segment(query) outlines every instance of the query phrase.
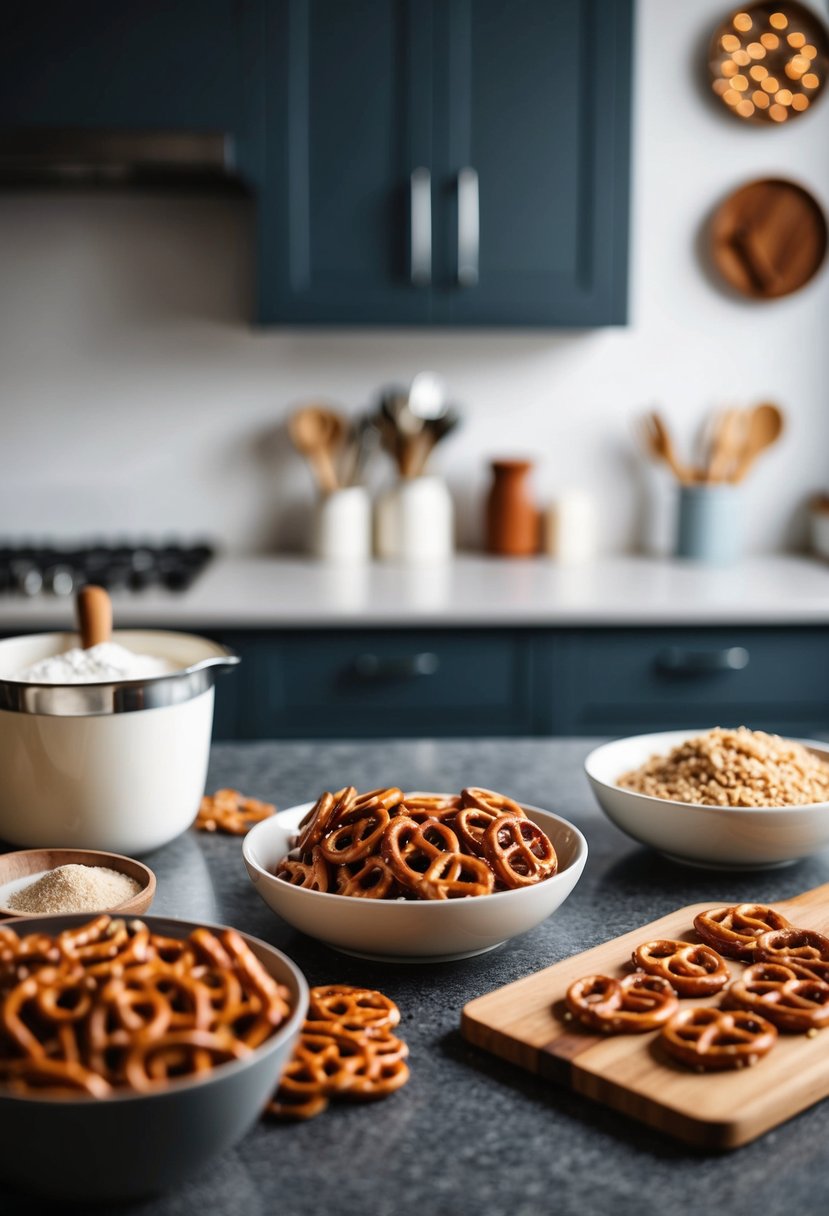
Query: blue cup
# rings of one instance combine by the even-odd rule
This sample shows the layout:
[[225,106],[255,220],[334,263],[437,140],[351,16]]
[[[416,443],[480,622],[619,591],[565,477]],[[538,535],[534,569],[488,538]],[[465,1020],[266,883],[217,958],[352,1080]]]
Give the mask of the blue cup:
[[712,564],[726,565],[738,560],[742,551],[742,520],[740,487],[730,483],[680,486],[676,556]]

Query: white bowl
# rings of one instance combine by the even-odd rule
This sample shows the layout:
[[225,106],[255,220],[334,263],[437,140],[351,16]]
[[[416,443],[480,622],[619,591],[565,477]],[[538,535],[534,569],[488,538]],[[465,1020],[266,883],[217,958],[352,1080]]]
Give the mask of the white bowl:
[[526,888],[461,899],[438,901],[375,900],[320,892],[294,886],[274,875],[276,864],[286,855],[301,818],[314,805],[310,802],[285,811],[256,825],[244,838],[243,857],[252,883],[269,907],[293,927],[347,954],[398,962],[451,961],[483,953],[538,925],[562,904],[577,883],[585,864],[588,850],[583,834],[574,826],[557,815],[532,806],[523,809],[549,836],[558,855],[559,869],[554,876]]
[[29,665],[80,644],[76,634],[51,633],[6,639],[0,645],[0,839],[21,847],[94,849],[130,855],[144,853],[169,842],[193,823],[204,788],[212,726],[215,674],[239,661],[224,646],[194,635],[149,630],[115,632],[112,639],[133,652],[167,659],[176,669],[168,673],[139,679],[67,685],[20,682],[15,676]]
[[[633,839],[657,849],[674,860],[703,867],[733,869],[757,869],[790,864],[829,846],[829,802],[788,807],[732,808],[668,801],[621,788],[617,783],[619,776],[640,766],[654,754],[665,755],[681,743],[708,732],[709,727],[695,730],[671,731],[625,738],[597,747],[585,760],[585,771],[598,803],[611,821]],[[800,742],[829,763],[829,748],[810,741]]]

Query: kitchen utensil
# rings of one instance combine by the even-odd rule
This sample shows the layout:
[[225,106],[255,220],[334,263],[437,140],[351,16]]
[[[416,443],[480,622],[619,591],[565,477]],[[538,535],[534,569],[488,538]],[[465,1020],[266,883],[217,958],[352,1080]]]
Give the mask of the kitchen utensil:
[[156,888],[156,878],[151,869],[135,859],[108,852],[72,849],[35,849],[11,852],[0,856],[0,916],[32,918],[36,915],[30,912],[22,913],[8,907],[7,901],[17,889],[27,885],[46,872],[65,865],[79,865],[107,868],[125,874],[140,884],[140,891],[115,907],[100,910],[136,915],[146,912],[152,903]]
[[445,482],[437,477],[421,475],[401,482],[392,487],[378,498],[375,509],[375,548],[378,557],[410,564],[442,562],[448,561],[454,551],[454,512],[452,499]]
[[793,120],[809,109],[823,92],[829,67],[829,32],[814,10],[793,0],[749,4],[731,13],[715,31],[709,53],[709,70],[713,92],[736,117],[755,123],[778,125]]
[[436,373],[425,371],[415,375],[410,386],[408,396],[408,410],[423,422],[436,419],[442,416],[448,410],[445,381]]
[[108,592],[102,587],[89,584],[79,589],[76,599],[76,607],[82,648],[87,649],[110,640],[112,631],[112,604]]
[[503,556],[528,556],[538,552],[540,543],[540,513],[531,497],[527,481],[533,467],[532,462],[524,460],[494,460],[491,464],[493,479],[486,503],[486,548],[491,553]]
[[671,470],[677,480],[684,484],[692,484],[697,478],[697,472],[679,460],[671,437],[666,424],[659,410],[654,410],[647,416],[652,436],[652,449],[656,455],[661,457]]
[[824,260],[827,247],[827,223],[821,205],[804,187],[785,179],[769,178],[751,182],[729,195],[714,213],[709,230],[713,263],[726,282],[739,293],[754,299],[772,299],[788,295],[800,289],[816,275]]
[[289,433],[295,448],[309,461],[322,493],[331,493],[339,487],[340,483],[336,462],[344,442],[347,431],[347,422],[338,412],[324,406],[309,405],[296,410],[288,420]]
[[[689,939],[696,913],[732,902],[725,887],[721,896],[684,908],[470,1002],[463,1009],[461,1031],[467,1041],[540,1076],[689,1143],[710,1150],[732,1149],[747,1143],[829,1094],[829,1057],[821,1031],[817,1037],[781,1034],[769,1056],[753,1067],[735,1071],[699,1074],[673,1063],[658,1043],[658,1033],[602,1037],[563,1020],[564,996],[571,982],[593,973],[619,977],[628,971],[632,950],[645,941]],[[829,883],[773,905],[795,925],[825,933],[829,930]],[[709,999],[682,999],[682,1007],[720,1003]],[[736,976],[742,967],[728,959],[729,970]]]
[[352,425],[343,463],[345,471],[343,477],[343,482],[345,487],[357,485],[361,482],[368,462],[380,443],[380,433],[374,419],[364,414],[359,417]]
[[[634,839],[674,859],[697,866],[741,870],[786,865],[829,847],[829,802],[774,808],[734,808],[673,802],[632,791],[616,784],[621,774],[636,769],[654,754],[664,755],[688,739],[704,734],[708,727],[635,736],[605,744],[592,751],[585,761],[585,773],[600,807],[615,825]],[[700,661],[699,675],[712,681],[720,676],[740,685],[740,672],[749,662],[748,652],[738,646],[718,653],[709,666]],[[829,746],[810,742],[805,745],[829,763]],[[733,703],[739,703],[740,691],[732,687],[729,697]]]
[[562,904],[578,881],[587,857],[587,844],[580,831],[558,815],[525,805],[528,816],[539,824],[552,841],[560,861],[557,874],[530,887],[470,898],[432,901],[378,900],[350,897],[297,887],[274,875],[276,864],[286,855],[301,818],[314,804],[309,803],[280,813],[255,826],[243,840],[243,855],[251,882],[264,901],[283,921],[339,950],[359,956],[398,962],[422,962],[451,961],[483,953],[539,924]]
[[75,847],[138,855],[167,843],[188,827],[196,815],[204,788],[212,726],[215,677],[239,663],[239,658],[222,645],[194,635],[149,630],[114,632],[113,640],[128,649],[168,660],[176,669],[164,675],[91,684],[43,685],[20,682],[15,675],[35,662],[78,645],[77,634],[53,633],[11,638],[0,643],[0,839],[25,847]]
[[784,424],[782,411],[773,403],[762,403],[752,409],[746,419],[745,434],[743,448],[738,457],[732,477],[733,482],[742,482],[762,451],[774,444],[780,437]]
[[738,559],[742,550],[741,505],[742,498],[738,487],[730,482],[710,483],[691,485],[680,485],[675,555],[680,558],[702,561],[714,565],[727,565]]
[[415,376],[408,393],[399,389],[387,390],[381,398],[379,415],[376,421],[384,447],[396,462],[401,476],[408,479],[423,475],[430,453],[460,422],[459,414],[447,402],[445,386],[442,378],[431,372],[422,372]]
[[718,414],[713,421],[706,464],[705,481],[709,483],[729,480],[744,443],[746,416],[744,411],[736,409],[729,409]]
[[[196,1078],[175,1079],[151,1093],[120,1092],[111,1098],[24,1096],[0,1087],[0,1177],[22,1189],[47,1193],[62,1201],[136,1198],[163,1191],[221,1158],[256,1121],[274,1090],[291,1053],[307,1009],[309,989],[301,972],[287,956],[261,940],[240,934],[275,981],[288,987],[292,1012],[284,1026],[246,1057],[218,1066]],[[89,921],[89,914],[7,921],[19,933],[56,933]],[[187,937],[198,925],[188,921],[151,916],[143,918],[151,932],[173,938]]]

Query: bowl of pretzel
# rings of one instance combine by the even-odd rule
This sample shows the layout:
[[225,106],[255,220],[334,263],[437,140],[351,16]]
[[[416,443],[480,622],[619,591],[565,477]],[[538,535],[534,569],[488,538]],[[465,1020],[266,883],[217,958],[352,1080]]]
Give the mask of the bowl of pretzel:
[[402,962],[450,961],[483,953],[537,926],[562,904],[576,884],[587,860],[587,843],[578,828],[556,814],[479,787],[466,787],[460,794],[405,792],[394,786],[361,793],[351,786],[278,814],[254,827],[244,839],[243,856],[252,884],[271,909],[291,926],[337,949],[362,957]]
[[216,1158],[244,1135],[273,1095],[296,1042],[308,1005],[308,989],[302,974],[286,956],[265,943],[231,929],[152,916],[130,921],[106,915],[79,914],[5,921],[0,928],[0,1175],[17,1186],[72,1200],[129,1199],[162,1191]]

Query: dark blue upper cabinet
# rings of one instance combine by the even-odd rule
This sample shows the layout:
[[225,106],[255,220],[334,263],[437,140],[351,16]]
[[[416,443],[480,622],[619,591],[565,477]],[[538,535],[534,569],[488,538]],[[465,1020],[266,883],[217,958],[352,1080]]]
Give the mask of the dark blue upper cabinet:
[[263,322],[583,327],[622,323],[626,320],[632,0],[282,0],[270,5],[266,48],[267,166],[261,201],[260,311]]
[[462,325],[494,324],[584,326],[622,323],[626,321],[632,11],[628,0],[450,0],[440,9],[439,43],[445,43],[449,53],[440,60],[438,113],[445,115],[444,137],[438,146],[441,204],[448,215],[440,256],[438,317]]
[[6,0],[0,13],[0,125],[7,127],[81,128],[115,130],[198,130],[226,133],[235,139],[243,170],[251,177],[260,176],[263,111],[261,64],[264,18],[261,0]]
[[429,251],[419,254],[426,264],[412,274],[411,221],[428,226],[432,206],[428,179],[432,162],[433,6],[431,0],[281,0],[268,6],[267,75],[267,167],[260,202],[260,300],[262,321],[297,323],[426,323],[432,319]]

